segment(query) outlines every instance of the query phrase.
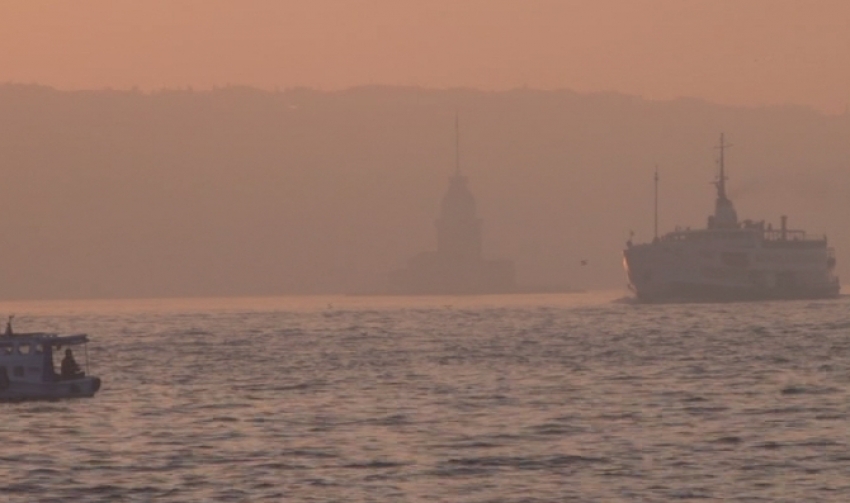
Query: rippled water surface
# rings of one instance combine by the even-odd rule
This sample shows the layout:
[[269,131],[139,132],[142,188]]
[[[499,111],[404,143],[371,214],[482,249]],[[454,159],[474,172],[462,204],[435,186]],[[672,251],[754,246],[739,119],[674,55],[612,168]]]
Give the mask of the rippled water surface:
[[103,390],[93,399],[0,405],[0,498],[4,501],[278,501],[662,502],[699,500],[791,502],[850,502],[850,299],[804,302],[646,306],[616,300],[619,294],[451,298],[305,298],[0,304],[0,309],[15,314],[18,331],[88,332],[91,372],[104,378]]

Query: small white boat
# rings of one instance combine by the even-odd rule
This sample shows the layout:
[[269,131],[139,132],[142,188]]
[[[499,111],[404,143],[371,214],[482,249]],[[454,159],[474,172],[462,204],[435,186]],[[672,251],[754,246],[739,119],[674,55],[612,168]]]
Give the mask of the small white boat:
[[[83,369],[88,369],[87,343],[89,337],[85,334],[63,335],[41,332],[16,334],[11,330],[11,316],[4,334],[0,336],[0,401],[8,401],[92,397],[99,389],[101,385],[100,378],[88,375]],[[73,348],[81,348],[84,360],[82,369],[76,362],[73,352]],[[57,373],[54,363],[54,355],[60,354],[64,353]]]

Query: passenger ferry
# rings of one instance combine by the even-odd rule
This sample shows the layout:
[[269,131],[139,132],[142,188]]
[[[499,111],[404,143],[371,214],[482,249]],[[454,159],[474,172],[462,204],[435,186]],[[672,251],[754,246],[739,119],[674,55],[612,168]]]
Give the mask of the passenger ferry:
[[[4,334],[0,335],[0,401],[8,401],[92,397],[101,387],[101,378],[87,375],[88,365],[87,345],[89,337],[85,334],[63,335],[39,332],[14,334],[9,317]],[[78,365],[74,356],[74,349],[83,354],[83,368]],[[54,355],[64,355],[58,367],[54,362]]]
[[651,243],[633,244],[629,238],[624,251],[624,265],[630,284],[639,301],[655,302],[768,300],[773,299],[813,299],[838,297],[840,290],[839,280],[835,272],[835,254],[825,236],[810,237],[802,230],[788,229],[786,216],[781,216],[779,227],[749,220],[739,221],[733,203],[727,196],[724,160],[724,137],[720,136],[719,176],[716,182],[717,195],[714,215],[709,215],[706,229],[678,229],[659,237],[657,231],[657,173],[655,177],[656,189],[656,209],[655,238]]

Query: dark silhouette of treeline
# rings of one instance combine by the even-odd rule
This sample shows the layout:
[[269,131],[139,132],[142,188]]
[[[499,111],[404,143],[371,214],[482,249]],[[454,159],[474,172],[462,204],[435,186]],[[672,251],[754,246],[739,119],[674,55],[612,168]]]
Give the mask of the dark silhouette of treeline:
[[741,217],[776,222],[787,213],[790,226],[829,236],[837,251],[839,273],[850,273],[850,117],[824,115],[799,107],[737,108],[688,99],[654,102],[622,95],[525,90],[498,92],[367,87],[331,93],[296,88],[275,93],[236,86],[209,91],[167,90],[150,93],[111,90],[64,92],[34,85],[0,84],[0,298],[71,298],[254,295],[382,291],[389,273],[416,253],[436,247],[434,222],[455,163],[455,113],[460,117],[460,161],[482,216],[485,254],[513,259],[520,284],[582,288],[624,287],[621,251],[632,230],[635,242],[652,239],[652,174],[657,163],[660,173],[660,229],[667,232],[677,225],[700,227],[713,208],[716,142],[721,131],[733,145],[727,156],[730,192]]

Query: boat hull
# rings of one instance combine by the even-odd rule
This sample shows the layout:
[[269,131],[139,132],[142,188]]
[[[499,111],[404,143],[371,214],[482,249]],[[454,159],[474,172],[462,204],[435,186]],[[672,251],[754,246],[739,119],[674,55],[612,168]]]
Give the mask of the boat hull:
[[5,389],[0,390],[0,401],[50,400],[73,398],[86,398],[94,396],[101,386],[101,378],[88,376],[77,379],[48,382],[37,382],[15,381],[10,382]]

